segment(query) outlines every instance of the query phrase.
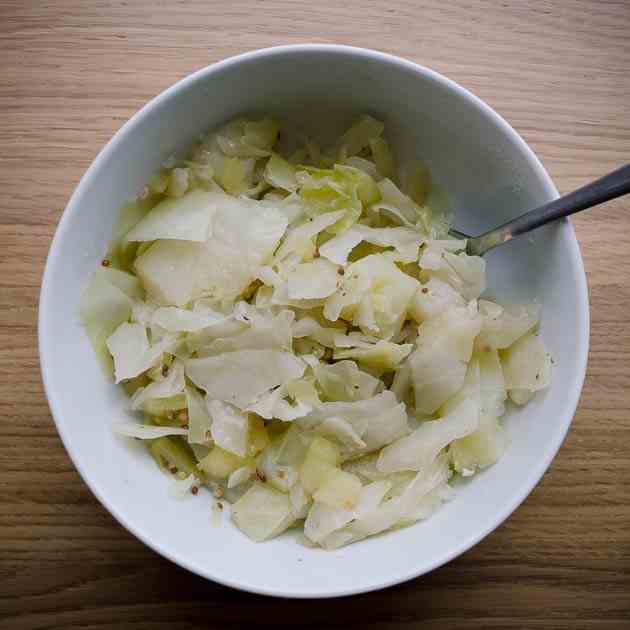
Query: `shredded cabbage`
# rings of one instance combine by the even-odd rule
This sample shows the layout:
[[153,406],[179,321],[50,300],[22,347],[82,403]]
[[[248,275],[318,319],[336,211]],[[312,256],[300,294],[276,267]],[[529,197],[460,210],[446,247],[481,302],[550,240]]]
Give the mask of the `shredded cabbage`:
[[213,194],[202,190],[195,190],[175,199],[166,199],[155,206],[125,237],[130,241],[152,241],[160,239],[173,239],[203,242],[209,238],[213,215],[216,210]]
[[540,305],[501,305],[485,298],[485,260],[465,254],[466,241],[449,238],[446,214],[437,205],[442,194],[426,162],[412,161],[399,173],[381,121],[363,115],[331,146],[283,132],[276,120],[236,118],[202,138],[185,159],[171,159],[149,179],[146,196],[125,204],[108,256],[83,295],[80,311],[86,332],[100,361],[130,397],[129,410],[142,414],[142,422],[117,423],[112,429],[122,436],[142,439],[162,470],[175,477],[173,495],[195,494],[203,483],[230,502],[233,523],[253,541],[268,540],[295,526],[303,528],[305,544],[334,549],[427,518],[453,495],[451,475],[471,476],[500,459],[509,444],[501,422],[510,403],[525,404],[551,382],[552,360],[539,334]]
[[129,437],[140,439],[150,440],[171,435],[188,435],[188,430],[180,427],[162,426],[144,425],[128,422],[130,423],[118,423],[113,426],[113,431],[119,435]]
[[213,399],[222,400],[243,409],[262,395],[292,379],[298,378],[303,374],[305,367],[304,362],[289,352],[274,350],[241,350],[198,359],[190,359],[185,362],[186,372],[190,379]]

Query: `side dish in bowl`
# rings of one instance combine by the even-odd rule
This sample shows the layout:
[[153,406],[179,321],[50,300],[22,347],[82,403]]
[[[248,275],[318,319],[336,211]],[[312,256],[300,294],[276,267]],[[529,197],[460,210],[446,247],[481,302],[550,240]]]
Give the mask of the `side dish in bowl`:
[[285,597],[333,597],[378,589],[422,575],[458,556],[497,528],[531,492],[553,459],[572,421],[584,377],[588,347],[588,298],[580,252],[570,223],[564,219],[472,260],[448,234],[449,220],[463,233],[479,234],[558,196],[550,177],[529,147],[496,112],[459,85],[417,64],[379,52],[334,45],[298,45],[251,52],[211,65],[175,84],[140,110],[102,150],[80,182],[60,220],[46,264],[39,306],[39,340],[43,382],[57,429],[75,467],[98,500],[126,528],[155,551],[199,575],[243,590]]
[[521,406],[550,382],[552,360],[537,332],[539,304],[507,305],[481,298],[486,286],[484,259],[465,254],[465,241],[449,238],[446,209],[432,207],[436,196],[428,167],[418,159],[398,170],[381,121],[364,114],[328,148],[307,137],[293,137],[274,118],[236,119],[205,136],[184,159],[171,158],[149,181],[140,198],[124,206],[116,238],[84,296],[81,308],[86,329],[105,368],[130,396],[130,407],[142,420],[114,425],[117,434],[143,440],[162,470],[175,478],[175,490],[196,495],[202,485],[231,504],[232,521],[253,541],[267,540],[297,526],[307,543],[332,549],[426,518],[451,496],[451,476],[468,476],[496,462],[508,444],[501,422],[508,399]]

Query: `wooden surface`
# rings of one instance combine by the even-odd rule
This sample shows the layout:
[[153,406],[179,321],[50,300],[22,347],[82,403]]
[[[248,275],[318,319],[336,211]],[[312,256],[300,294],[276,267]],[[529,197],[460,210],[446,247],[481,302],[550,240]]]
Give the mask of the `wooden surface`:
[[0,628],[119,628],[148,629],[278,627],[390,629],[427,628],[630,629],[630,263],[630,198],[575,218],[590,285],[592,324],[590,364],[582,399],[571,432],[543,482],[508,521],[473,550],[430,575],[380,593],[315,604],[251,596],[202,580],[156,555],[120,527],[90,493],[73,468],[55,431],[41,386],[36,341],[36,316],[40,280],[50,240],[69,195],[104,142],[146,101],[183,76],[214,61],[248,49],[303,41],[344,43],[381,49],[423,63],[468,87],[508,119],[542,159],[561,191],[569,190],[630,160],[630,0],[612,2],[432,1],[354,2],[269,0],[256,2],[119,2],[0,0],[0,385]]

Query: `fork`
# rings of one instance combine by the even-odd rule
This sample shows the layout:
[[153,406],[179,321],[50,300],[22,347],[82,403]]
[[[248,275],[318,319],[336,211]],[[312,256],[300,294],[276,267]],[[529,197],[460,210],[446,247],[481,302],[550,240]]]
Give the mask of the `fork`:
[[468,255],[482,256],[490,250],[516,237],[527,233],[548,223],[624,195],[630,193],[630,164],[626,164],[612,172],[570,193],[527,212],[493,229],[478,236],[470,236],[454,229],[449,230],[449,234],[455,238],[467,240],[466,251]]

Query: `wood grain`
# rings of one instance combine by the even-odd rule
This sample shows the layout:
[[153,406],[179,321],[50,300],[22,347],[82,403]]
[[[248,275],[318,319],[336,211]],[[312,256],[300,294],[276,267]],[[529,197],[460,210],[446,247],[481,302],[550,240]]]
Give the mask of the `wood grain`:
[[468,553],[430,575],[380,593],[315,604],[250,596],[207,582],[163,560],[119,527],[88,491],[73,468],[56,433],[41,387],[36,341],[36,319],[39,284],[50,240],[69,194],[102,145],[147,100],[183,76],[214,61],[245,50],[283,43],[334,42],[377,48],[423,63],[467,86],[507,118],[538,153],[561,190],[568,191],[630,159],[630,1],[533,2],[474,0],[465,3],[394,1],[296,2],[289,0],[234,2],[121,2],[2,0],[0,4],[0,185],[4,200],[0,209],[0,579],[0,628],[169,629],[266,627],[357,628],[368,630],[427,628],[630,629],[630,282],[630,200],[620,200],[574,219],[590,284],[592,329],[589,371],[579,409],[567,440],[539,487],[503,526]]

